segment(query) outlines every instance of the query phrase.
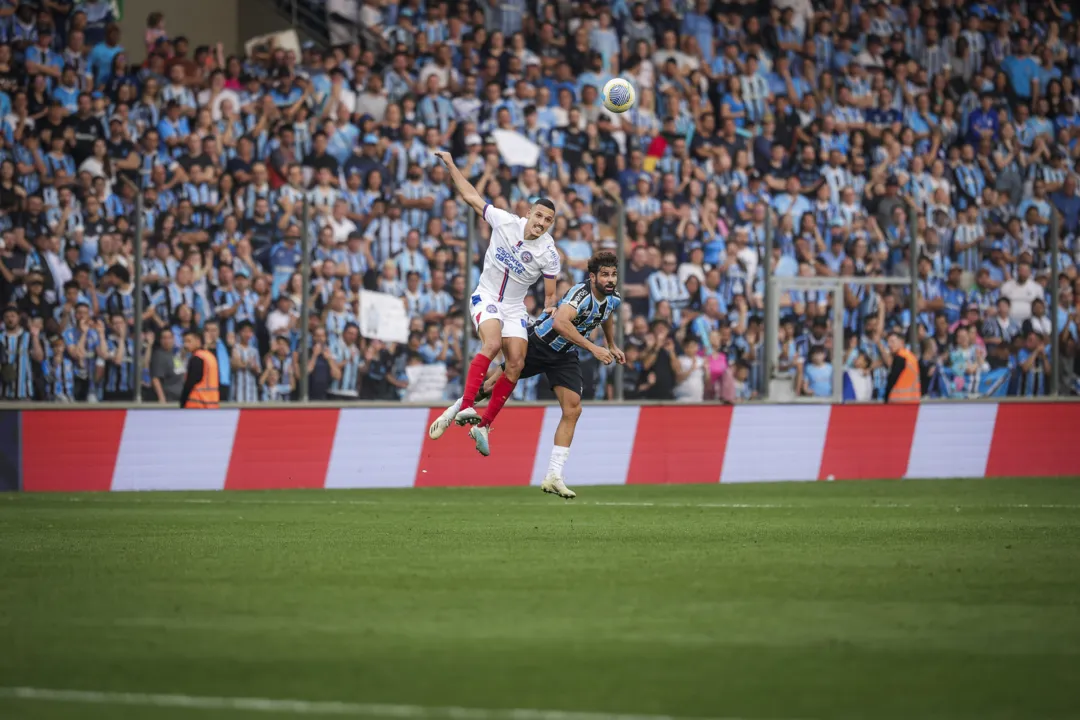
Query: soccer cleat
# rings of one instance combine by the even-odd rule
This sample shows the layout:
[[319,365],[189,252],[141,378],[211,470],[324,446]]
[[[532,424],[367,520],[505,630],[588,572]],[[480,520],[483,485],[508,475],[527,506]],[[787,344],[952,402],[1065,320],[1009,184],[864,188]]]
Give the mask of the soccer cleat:
[[433,422],[429,428],[429,437],[434,440],[439,439],[450,426],[454,419],[453,415],[444,412]]
[[565,484],[562,478],[549,474],[545,478],[541,485],[541,489],[546,493],[555,494],[565,499],[572,499],[576,497],[576,493],[568,488]]
[[478,452],[485,457],[490,455],[490,450],[488,438],[489,428],[482,426],[474,426],[469,431],[469,437],[475,441],[475,445]]
[[459,426],[472,425],[477,425],[481,422],[481,417],[474,407],[469,407],[458,412],[454,418],[454,422]]

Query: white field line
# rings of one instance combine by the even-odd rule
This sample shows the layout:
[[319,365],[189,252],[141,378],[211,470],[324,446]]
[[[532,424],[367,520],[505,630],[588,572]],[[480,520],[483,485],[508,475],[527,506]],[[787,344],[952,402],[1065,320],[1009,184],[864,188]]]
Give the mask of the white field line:
[[[797,503],[677,502],[622,501],[599,501],[576,500],[569,502],[557,502],[501,501],[495,504],[503,506],[554,507],[578,507],[583,506],[608,507],[697,508],[733,509],[819,509],[838,508],[865,509],[954,508],[960,510],[1014,509],[1080,509],[1080,504],[1073,503],[1051,504],[1007,503],[975,504],[942,503],[939,507],[929,503],[863,502],[817,502]],[[259,497],[245,497],[240,494],[222,493],[218,498],[170,498],[167,493],[148,492],[146,499],[132,497],[126,493],[122,504],[187,504],[210,505],[352,505],[398,507],[411,506],[440,507],[462,507],[470,504],[464,500],[454,502],[411,499],[407,502],[354,499],[303,499]],[[107,492],[87,497],[64,497],[62,501],[78,503],[108,502],[116,496]]]
[[645,715],[529,709],[492,709],[383,704],[240,697],[225,697],[48,689],[24,687],[0,687],[0,698],[93,705],[132,706],[162,708],[181,708],[195,710],[228,710],[296,715],[360,717],[371,718],[399,718],[409,720],[741,720],[737,718],[692,719],[660,715]]

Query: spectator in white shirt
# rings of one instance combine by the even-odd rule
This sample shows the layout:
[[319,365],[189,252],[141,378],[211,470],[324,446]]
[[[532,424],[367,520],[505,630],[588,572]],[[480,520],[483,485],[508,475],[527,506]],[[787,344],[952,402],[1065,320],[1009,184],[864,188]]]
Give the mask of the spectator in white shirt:
[[346,242],[351,234],[358,231],[356,224],[347,217],[348,209],[348,202],[342,198],[337,198],[330,214],[320,218],[320,225],[332,228],[334,243],[339,245]]
[[1006,281],[1001,288],[1001,296],[1009,299],[1011,304],[1010,318],[1016,322],[1021,323],[1032,315],[1032,303],[1036,300],[1044,300],[1044,289],[1032,276],[1032,268],[1029,260],[1022,259],[1017,266],[1017,277]]
[[673,391],[675,400],[679,402],[694,403],[699,403],[704,400],[706,369],[705,360],[699,354],[699,345],[697,339],[689,335],[683,342],[683,354],[678,357],[678,365],[673,368],[676,376],[676,384]]
[[267,331],[270,336],[282,335],[288,335],[294,323],[294,316],[292,312],[292,300],[286,293],[282,293],[278,298],[276,308],[269,313],[266,319],[266,325]]

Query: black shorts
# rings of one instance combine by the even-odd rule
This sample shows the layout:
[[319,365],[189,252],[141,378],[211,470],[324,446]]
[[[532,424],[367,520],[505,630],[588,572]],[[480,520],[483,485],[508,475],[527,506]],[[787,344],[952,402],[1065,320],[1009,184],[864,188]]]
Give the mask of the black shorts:
[[530,333],[524,367],[520,377],[524,380],[544,373],[551,388],[564,387],[579,395],[582,393],[583,385],[582,373],[576,352],[572,349],[567,352],[558,352],[537,338],[535,334]]

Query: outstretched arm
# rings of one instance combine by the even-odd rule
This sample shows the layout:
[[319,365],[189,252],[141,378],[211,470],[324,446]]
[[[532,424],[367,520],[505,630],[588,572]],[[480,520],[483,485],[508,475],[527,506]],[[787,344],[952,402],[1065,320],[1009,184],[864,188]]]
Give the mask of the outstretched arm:
[[445,164],[448,169],[452,183],[459,194],[477,213],[483,215],[486,202],[476,189],[460,171],[457,167],[451,154],[446,151],[439,151],[434,154]]

